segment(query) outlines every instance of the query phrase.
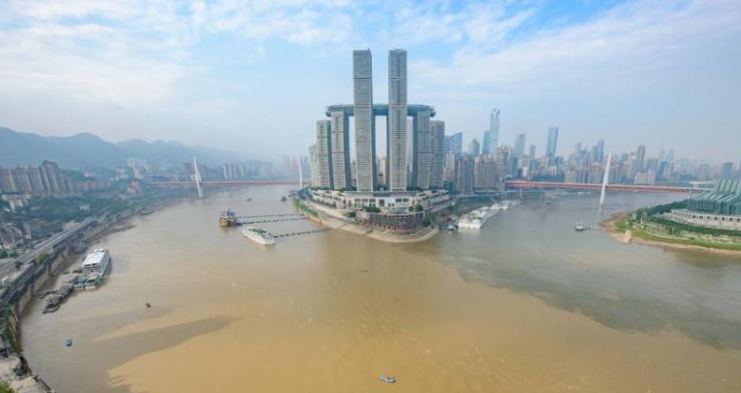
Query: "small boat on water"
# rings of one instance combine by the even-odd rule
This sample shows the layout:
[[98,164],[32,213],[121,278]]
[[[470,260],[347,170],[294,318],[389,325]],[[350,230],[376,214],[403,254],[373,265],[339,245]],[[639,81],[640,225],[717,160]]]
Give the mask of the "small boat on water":
[[284,195],[281,199],[281,202],[283,202],[287,201],[287,197],[285,196]]
[[380,375],[379,379],[383,382],[387,383],[392,384],[396,382],[396,379],[393,377],[392,376]]
[[576,224],[575,229],[575,231],[580,232],[585,231],[587,228],[582,224]]

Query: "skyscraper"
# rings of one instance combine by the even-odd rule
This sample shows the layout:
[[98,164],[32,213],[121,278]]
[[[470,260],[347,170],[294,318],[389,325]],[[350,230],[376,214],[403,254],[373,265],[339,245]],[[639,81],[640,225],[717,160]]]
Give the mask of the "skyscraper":
[[413,186],[423,189],[429,188],[431,175],[431,162],[432,158],[431,145],[430,123],[431,113],[428,109],[417,113],[413,118],[413,145],[412,168],[412,182]]
[[388,164],[389,168],[387,172],[389,176],[388,182],[390,191],[407,191],[407,165],[406,161],[407,125],[407,54],[405,50],[398,49],[389,51],[388,65],[389,79],[389,95],[387,125]]
[[549,127],[546,152],[549,161],[549,165],[553,165],[555,160],[559,129],[558,127]]
[[474,184],[474,161],[472,157],[464,155],[455,160],[455,166],[454,187],[457,194],[468,195],[473,194]]
[[486,155],[492,154],[490,148],[491,142],[491,134],[489,130],[485,130],[487,131],[484,131],[482,140],[481,145],[481,154]]
[[431,136],[431,142],[432,162],[430,174],[431,175],[430,186],[432,188],[441,188],[443,185],[445,161],[445,122],[437,120],[430,122]]
[[358,191],[370,192],[376,188],[377,173],[375,143],[375,117],[373,113],[372,66],[372,58],[370,49],[353,51],[354,102],[354,111],[356,155],[357,187]]
[[332,189],[333,187],[332,161],[331,132],[331,122],[328,120],[318,120],[316,128],[316,146],[317,168],[317,183],[313,186]]
[[521,158],[524,154],[525,150],[526,139],[525,141],[526,136],[524,133],[522,134],[518,134],[516,138],[513,153],[513,157],[517,158]]
[[333,188],[338,190],[352,187],[349,147],[349,120],[344,111],[336,111],[331,113],[331,140]]
[[445,137],[445,152],[447,153],[451,152],[457,156],[462,154],[462,134],[463,133],[459,132]]
[[486,146],[487,154],[496,154],[499,143],[500,119],[500,109],[495,108],[491,111],[490,116],[489,140]]
[[469,146],[468,152],[473,156],[478,156],[480,153],[480,145],[479,141],[475,138],[473,138],[470,143]]
[[319,183],[318,176],[318,172],[317,149],[317,144],[315,143],[309,146],[309,163],[311,178],[310,176],[312,187],[317,187]]

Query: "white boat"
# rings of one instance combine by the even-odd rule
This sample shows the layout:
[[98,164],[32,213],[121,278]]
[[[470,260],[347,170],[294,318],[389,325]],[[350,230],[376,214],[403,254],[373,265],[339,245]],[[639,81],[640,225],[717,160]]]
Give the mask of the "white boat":
[[86,256],[82,264],[82,280],[77,281],[81,283],[78,287],[82,286],[86,290],[96,288],[102,284],[109,270],[112,259],[107,249],[95,249]]
[[251,240],[264,245],[271,245],[275,244],[275,239],[273,235],[268,232],[264,230],[253,227],[248,227],[242,231],[243,235]]
[[458,223],[459,228],[479,229],[484,226],[489,218],[498,213],[498,210],[494,209],[490,207],[482,207],[471,212],[461,217]]

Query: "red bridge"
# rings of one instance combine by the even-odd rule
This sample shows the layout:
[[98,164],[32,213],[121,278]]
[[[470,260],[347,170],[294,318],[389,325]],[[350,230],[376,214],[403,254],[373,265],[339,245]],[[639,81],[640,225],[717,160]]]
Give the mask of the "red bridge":
[[[282,185],[299,185],[298,180],[284,180],[272,181],[268,180],[260,181],[262,180],[248,181],[225,180],[223,181],[205,181],[201,182],[202,186],[238,186],[242,185],[249,186]],[[174,181],[170,182],[152,182],[146,183],[156,186],[170,187],[195,186],[195,182],[191,181]]]
[[[664,186],[633,185],[619,184],[608,184],[606,187],[608,191],[625,191],[651,193],[699,193],[707,191],[707,189],[688,187]],[[539,188],[576,189],[601,190],[602,184],[567,183],[557,182],[539,182],[517,181],[509,181],[505,183],[507,189],[535,189]]]

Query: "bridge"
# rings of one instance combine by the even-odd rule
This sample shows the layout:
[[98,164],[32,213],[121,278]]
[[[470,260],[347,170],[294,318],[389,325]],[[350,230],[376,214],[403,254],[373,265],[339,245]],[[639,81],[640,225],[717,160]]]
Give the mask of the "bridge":
[[[201,186],[255,186],[278,185],[295,185],[297,186],[301,183],[297,180],[219,180],[215,181],[202,181]],[[175,187],[194,186],[194,181],[172,181],[162,182],[157,181],[146,183],[154,186],[165,187]]]
[[[607,184],[605,188],[609,191],[620,191],[650,193],[701,193],[709,190],[708,189],[689,187],[668,186],[656,185],[652,186],[646,185],[612,184]],[[556,182],[540,182],[518,181],[506,181],[506,189],[562,189],[585,190],[600,190],[603,184],[570,183]]]

